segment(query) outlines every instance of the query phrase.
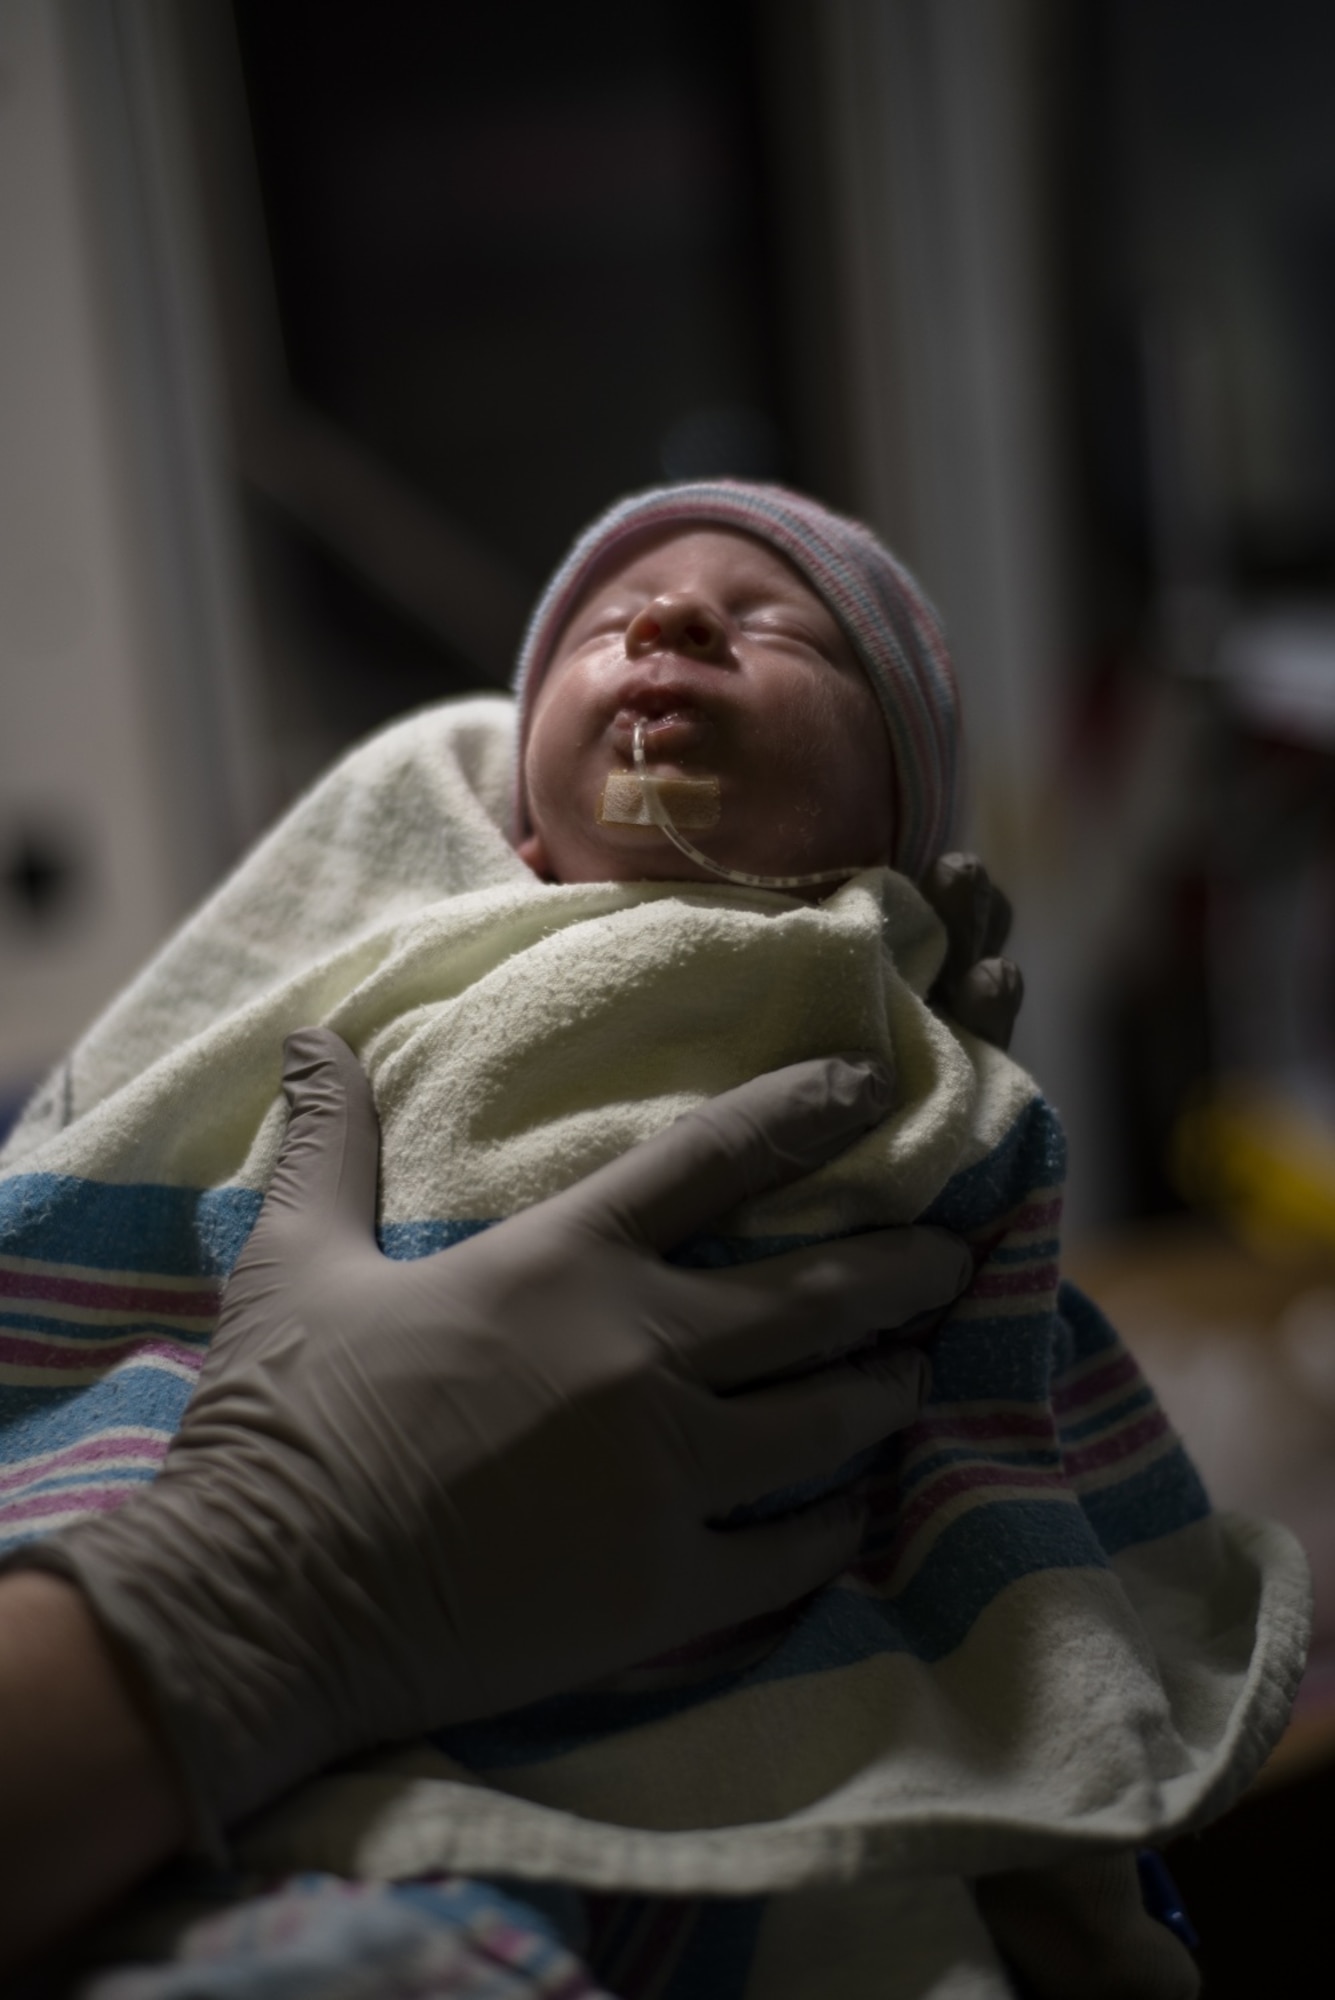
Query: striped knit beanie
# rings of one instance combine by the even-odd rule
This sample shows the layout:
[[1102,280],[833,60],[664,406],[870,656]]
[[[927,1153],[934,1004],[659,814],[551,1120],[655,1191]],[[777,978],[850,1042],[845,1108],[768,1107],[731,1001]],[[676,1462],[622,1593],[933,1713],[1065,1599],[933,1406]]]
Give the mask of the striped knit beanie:
[[520,710],[515,826],[521,839],[529,830],[523,782],[523,762],[532,710],[560,634],[596,569],[602,569],[630,540],[652,530],[713,526],[743,531],[776,548],[808,582],[840,622],[880,701],[890,740],[896,787],[894,866],[915,880],[946,846],[953,815],[958,745],[958,700],[953,670],[936,616],[912,577],[865,526],[778,486],[723,479],[687,482],[653,489],[620,500],[582,534],[552,577],[531,618],[519,658],[514,687]]

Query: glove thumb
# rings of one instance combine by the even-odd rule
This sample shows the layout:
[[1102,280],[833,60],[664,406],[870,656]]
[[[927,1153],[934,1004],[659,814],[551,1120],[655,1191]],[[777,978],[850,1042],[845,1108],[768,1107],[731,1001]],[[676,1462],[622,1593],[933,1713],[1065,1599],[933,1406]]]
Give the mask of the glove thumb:
[[290,1245],[294,1236],[319,1243],[348,1245],[373,1241],[380,1141],[379,1127],[367,1078],[346,1043],[330,1029],[317,1027],[298,1030],[284,1042],[283,1090],[290,1108],[289,1120],[252,1243],[278,1230]]

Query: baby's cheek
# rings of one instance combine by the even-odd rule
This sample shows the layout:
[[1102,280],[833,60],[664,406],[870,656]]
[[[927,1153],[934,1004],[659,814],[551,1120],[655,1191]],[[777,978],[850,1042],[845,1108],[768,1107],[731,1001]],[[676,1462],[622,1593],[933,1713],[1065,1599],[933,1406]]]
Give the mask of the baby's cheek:
[[525,755],[525,780],[531,817],[535,825],[552,829],[571,813],[578,784],[579,755],[581,734],[579,711],[575,704],[565,699],[544,709],[536,716]]
[[894,826],[893,775],[887,731],[876,700],[864,683],[854,686],[832,674],[822,685],[810,691],[805,702],[790,705],[787,738],[794,764],[789,806],[796,817],[819,820],[840,850],[840,858],[870,863],[891,858]]

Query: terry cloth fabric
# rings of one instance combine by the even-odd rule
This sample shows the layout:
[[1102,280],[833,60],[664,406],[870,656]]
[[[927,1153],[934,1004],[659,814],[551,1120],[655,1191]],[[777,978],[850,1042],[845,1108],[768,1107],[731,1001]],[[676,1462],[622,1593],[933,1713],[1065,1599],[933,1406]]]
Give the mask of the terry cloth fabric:
[[718,479],[661,487],[624,498],[583,532],[553,576],[533,614],[523,645],[515,682],[521,717],[515,819],[520,836],[529,831],[522,773],[522,753],[532,709],[560,633],[593,574],[635,538],[652,530],[712,526],[742,530],[772,545],[803,575],[832,611],[849,637],[880,701],[891,742],[896,810],[894,864],[916,881],[947,844],[954,811],[960,719],[954,673],[936,614],[911,575],[864,525],[779,486]]
[[[886,1886],[934,1880],[953,1909],[974,1877],[1158,1841],[1225,1808],[1250,1780],[1283,1727],[1304,1653],[1307,1569],[1284,1530],[1215,1513],[1133,1360],[1097,1309],[1058,1279],[1063,1142],[1055,1116],[1015,1064],[943,1023],[924,1003],[945,946],[938,922],[904,876],[870,870],[815,907],[775,894],[692,884],[540,885],[503,838],[515,731],[509,703],[478,699],[410,717],[352,754],[303,800],[108,1011],[38,1095],[0,1157],[0,1529],[11,1544],[120,1502],[160,1464],[197,1372],[224,1277],[254,1221],[283,1127],[281,1041],[295,1027],[325,1021],[348,1039],[370,1073],[383,1125],[381,1242],[393,1257],[436,1251],[585,1173],[715,1092],[782,1062],[853,1047],[877,1050],[897,1074],[897,1107],[880,1129],[806,1181],[745,1206],[685,1255],[712,1262],[760,1257],[796,1242],[920,1216],[967,1236],[978,1262],[973,1284],[932,1342],[933,1390],[919,1422],[875,1456],[870,1533],[855,1567],[791,1615],[645,1665],[620,1688],[572,1694],[317,1778],[243,1830],[238,1857],[245,1866],[397,1881],[456,1870],[656,1899],[771,1897],[748,1964],[720,1994],[772,2000],[794,1891],[835,1899],[882,1875],[858,1922],[914,1904]],[[821,1993],[853,2000],[865,1990],[851,1970]]]

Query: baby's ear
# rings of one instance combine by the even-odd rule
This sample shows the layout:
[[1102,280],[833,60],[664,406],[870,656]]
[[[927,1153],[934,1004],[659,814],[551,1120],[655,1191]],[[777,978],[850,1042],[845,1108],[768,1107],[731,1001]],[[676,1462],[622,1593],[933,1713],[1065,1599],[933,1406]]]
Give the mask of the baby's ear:
[[535,832],[530,834],[517,844],[515,850],[520,859],[542,880],[549,882],[552,878],[552,872],[541,835]]

